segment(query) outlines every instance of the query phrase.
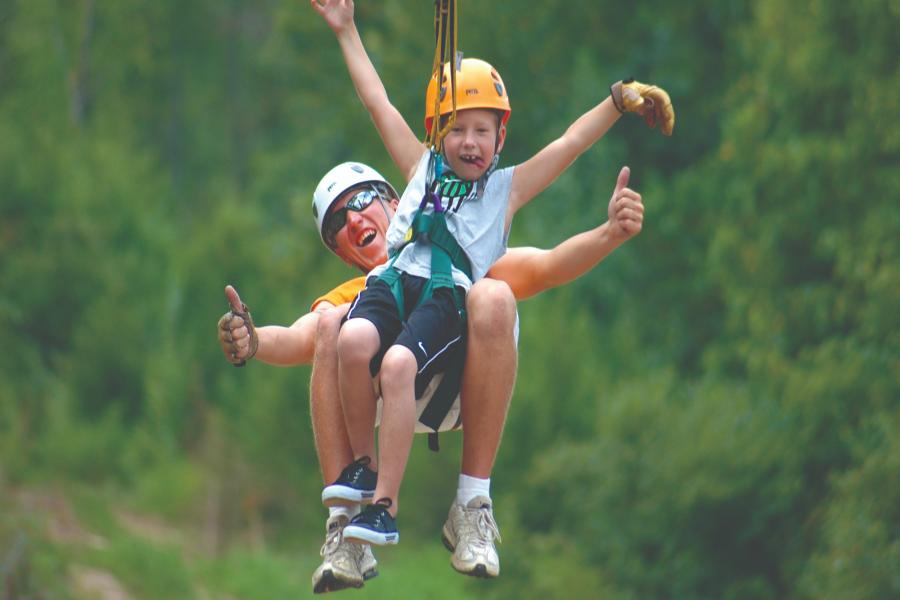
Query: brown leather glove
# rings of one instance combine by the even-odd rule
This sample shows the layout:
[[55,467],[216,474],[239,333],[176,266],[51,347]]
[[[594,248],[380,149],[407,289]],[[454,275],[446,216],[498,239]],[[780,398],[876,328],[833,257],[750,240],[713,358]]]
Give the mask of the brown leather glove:
[[672,136],[675,120],[674,110],[668,93],[659,87],[638,82],[632,78],[614,83],[610,88],[612,98],[616,107],[621,113],[632,112],[641,115],[649,127],[654,129],[658,124],[662,133],[667,136]]

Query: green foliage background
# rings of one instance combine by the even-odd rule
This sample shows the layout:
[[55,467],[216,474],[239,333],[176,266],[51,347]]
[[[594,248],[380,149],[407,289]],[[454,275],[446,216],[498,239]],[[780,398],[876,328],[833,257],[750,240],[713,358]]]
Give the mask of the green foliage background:
[[[503,163],[524,161],[607,93],[607,84],[630,74],[668,89],[677,111],[675,135],[669,140],[626,117],[515,221],[511,243],[548,246],[602,221],[618,167],[629,164],[647,209],[644,231],[585,278],[521,304],[520,376],[492,484],[504,540],[502,577],[490,582],[464,580],[451,572],[436,537],[455,486],[459,445],[450,435],[436,456],[418,439],[404,488],[404,545],[379,552],[382,576],[366,585],[365,595],[518,598],[884,598],[900,596],[900,132],[900,6],[887,0],[643,2],[460,2],[460,45],[467,55],[487,58],[502,72],[514,106]],[[35,539],[33,587],[46,594],[69,595],[58,567],[78,562],[111,569],[141,598],[211,597],[278,598],[307,594],[325,514],[317,500],[321,484],[308,425],[308,368],[231,367],[222,360],[213,326],[226,307],[222,286],[236,284],[260,323],[290,324],[324,290],[353,275],[319,244],[309,212],[311,192],[322,173],[341,160],[362,160],[400,181],[350,83],[332,34],[305,2],[267,0],[99,1],[6,0],[0,3],[0,342],[5,351],[0,367],[0,550],[23,528]],[[356,22],[394,102],[418,132],[433,49],[433,2],[358,1]],[[112,541],[107,551],[80,552],[47,541],[16,500],[25,488],[63,489],[73,496],[78,516]],[[204,541],[202,557],[128,536],[113,517],[121,506],[159,518]]]

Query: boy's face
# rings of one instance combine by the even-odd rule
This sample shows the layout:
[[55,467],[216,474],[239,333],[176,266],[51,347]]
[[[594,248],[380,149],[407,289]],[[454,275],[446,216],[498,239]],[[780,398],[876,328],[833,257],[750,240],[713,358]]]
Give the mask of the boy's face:
[[[383,203],[377,199],[360,211],[345,210],[345,224],[334,235],[334,252],[349,265],[357,267],[366,272],[385,262],[388,257],[385,235],[399,201],[395,198]],[[344,208],[351,199],[360,192],[360,187],[346,191],[330,208],[328,216]]]
[[500,119],[495,111],[487,109],[465,109],[457,113],[456,122],[443,139],[443,152],[452,169],[461,179],[473,181],[479,179],[491,165],[494,155],[500,152],[505,141],[506,127],[500,124]]

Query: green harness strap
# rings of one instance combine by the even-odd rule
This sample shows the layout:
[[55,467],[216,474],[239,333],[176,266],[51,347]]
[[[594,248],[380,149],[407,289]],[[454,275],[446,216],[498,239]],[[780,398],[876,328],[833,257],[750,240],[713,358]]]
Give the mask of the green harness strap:
[[[431,276],[424,286],[414,309],[433,296],[435,290],[449,287],[454,299],[454,303],[462,321],[463,331],[466,326],[465,296],[459,292],[454,283],[452,272],[454,266],[473,281],[471,265],[467,255],[447,227],[446,214],[438,192],[449,192],[452,197],[460,190],[442,190],[439,182],[443,167],[440,157],[432,153],[432,164],[437,182],[427,184],[425,194],[408,230],[405,243],[392,254],[390,264],[378,278],[388,285],[395,300],[401,319],[405,320],[411,311],[407,312],[399,271],[393,266],[401,251],[409,244],[421,240],[431,243]],[[456,360],[448,369],[428,405],[419,417],[420,421],[433,430],[429,435],[428,443],[430,450],[439,451],[437,431],[451,407],[458,393],[464,360]],[[433,213],[425,214],[424,209],[429,202],[433,203]]]
[[[459,310],[464,322],[466,317],[464,299],[455,286],[452,275],[452,266],[455,266],[471,279],[471,268],[468,258],[447,228],[444,214],[426,215],[419,213],[414,220],[412,238],[407,244],[418,238],[427,238],[431,243],[432,248],[431,259],[431,277],[423,289],[415,308],[431,297],[436,289],[444,287],[452,290],[457,310]],[[400,278],[400,273],[393,265],[400,251],[393,257],[389,266],[378,278],[383,281],[390,287],[402,319],[406,318],[409,314],[406,310]],[[417,221],[422,228],[416,229]]]
[[423,211],[428,195],[414,216],[406,242],[393,256],[389,265],[379,278],[389,286],[396,301],[401,318],[405,319],[409,314],[405,309],[405,305],[402,286],[400,282],[400,273],[393,265],[403,248],[417,240],[421,239],[429,241],[432,247],[431,258],[431,277],[423,289],[415,308],[431,297],[437,288],[451,288],[456,306],[465,324],[466,315],[464,299],[455,286],[452,275],[452,266],[462,271],[472,281],[471,265],[467,256],[447,227],[445,214],[443,211],[425,215]]

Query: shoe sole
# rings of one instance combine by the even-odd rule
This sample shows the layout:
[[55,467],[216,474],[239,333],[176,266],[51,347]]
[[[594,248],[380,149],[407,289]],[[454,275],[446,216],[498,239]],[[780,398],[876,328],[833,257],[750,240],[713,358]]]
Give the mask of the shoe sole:
[[368,581],[378,576],[378,572],[376,568],[372,568],[362,574],[363,582],[351,582],[338,578],[331,569],[324,571],[319,581],[314,585],[313,592],[318,594],[331,592],[354,588],[358,589],[363,587],[365,581]]
[[379,533],[366,528],[348,525],[343,529],[343,538],[348,541],[381,546],[388,545],[393,545],[399,542],[399,532],[385,534]]
[[[478,563],[472,568],[468,570],[458,568],[451,559],[451,565],[453,569],[462,574],[478,578],[482,578],[487,579],[499,577],[499,573],[493,574],[488,572],[486,565]],[[442,542],[444,546],[449,552],[454,553],[455,551],[455,545],[450,540],[445,529],[442,532]]]
[[359,490],[343,486],[331,485],[324,488],[322,494],[322,501],[324,505],[328,507],[335,506],[344,506],[356,504],[370,504],[374,496],[374,490]]
[[[317,583],[313,586],[313,592],[316,594],[331,592],[351,588],[363,588],[363,582],[350,582],[336,577],[333,571],[329,569],[323,572],[321,577]],[[371,574],[370,578],[376,576]],[[363,579],[366,579],[364,575]]]

